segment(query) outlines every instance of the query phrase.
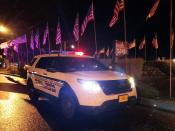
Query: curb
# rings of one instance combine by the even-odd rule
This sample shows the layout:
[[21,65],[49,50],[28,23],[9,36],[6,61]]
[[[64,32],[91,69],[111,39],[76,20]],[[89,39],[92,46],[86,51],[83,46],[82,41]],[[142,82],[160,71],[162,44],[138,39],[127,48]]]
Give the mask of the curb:
[[154,108],[154,109],[167,112],[171,113],[175,113],[175,102],[171,101],[173,102],[165,100],[157,100],[145,98],[140,97],[142,98],[138,98],[138,104],[148,107]]

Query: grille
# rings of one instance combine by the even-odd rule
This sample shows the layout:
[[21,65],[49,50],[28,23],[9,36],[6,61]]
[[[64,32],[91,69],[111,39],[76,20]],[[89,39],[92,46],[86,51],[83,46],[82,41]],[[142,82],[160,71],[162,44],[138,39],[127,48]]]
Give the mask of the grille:
[[122,80],[112,80],[98,81],[104,93],[107,95],[115,94],[120,93],[124,93],[132,90],[131,87],[131,86],[128,80],[126,79]]

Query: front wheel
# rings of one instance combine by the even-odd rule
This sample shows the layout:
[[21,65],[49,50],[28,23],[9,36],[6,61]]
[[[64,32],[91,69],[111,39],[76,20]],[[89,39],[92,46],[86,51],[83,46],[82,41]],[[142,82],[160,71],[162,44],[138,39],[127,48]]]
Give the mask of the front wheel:
[[65,90],[61,92],[60,97],[60,103],[61,113],[65,119],[70,120],[74,118],[76,114],[78,105],[76,99],[75,95],[70,91]]
[[34,87],[32,83],[33,82],[29,82],[27,85],[27,86],[29,89],[29,93],[28,94],[30,99],[32,103],[36,103],[38,101],[39,95],[37,91]]

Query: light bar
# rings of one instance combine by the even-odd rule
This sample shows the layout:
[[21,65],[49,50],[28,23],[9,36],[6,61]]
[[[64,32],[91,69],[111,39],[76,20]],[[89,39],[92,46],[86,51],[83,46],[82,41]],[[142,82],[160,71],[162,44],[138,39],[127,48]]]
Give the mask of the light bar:
[[82,52],[75,52],[75,55],[83,56],[85,54]]

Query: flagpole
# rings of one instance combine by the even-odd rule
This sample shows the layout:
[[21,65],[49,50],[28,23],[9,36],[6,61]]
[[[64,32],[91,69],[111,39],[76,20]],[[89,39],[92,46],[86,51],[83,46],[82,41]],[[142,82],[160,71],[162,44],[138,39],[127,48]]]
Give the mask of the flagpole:
[[146,60],[147,55],[146,52],[146,47],[147,43],[146,45],[146,39],[144,35],[145,45],[145,62]]
[[40,40],[38,40],[39,50],[41,56],[41,49]]
[[172,0],[170,0],[170,99],[172,99],[172,77],[171,79],[172,75],[172,65],[171,61],[172,57],[172,46],[171,48],[172,42],[171,34],[172,32]]
[[[94,16],[94,36],[95,48],[95,52],[97,52],[98,48],[97,43],[96,30],[96,25],[95,14]],[[93,6],[93,10],[95,13],[94,8],[94,4]],[[93,0],[92,3],[93,5]]]
[[49,49],[49,55],[51,50],[50,37],[48,32],[48,37]]
[[32,49],[33,57],[34,59],[34,49]]
[[39,32],[39,27],[38,30],[38,40],[39,52],[41,56],[41,47],[40,42],[40,38],[39,35],[40,37]]
[[79,12],[78,14],[78,42],[77,40],[78,44],[77,42],[78,46],[77,44],[78,48],[78,52],[79,51],[80,41],[80,26],[79,25],[80,21],[79,16]]
[[[126,45],[126,43],[127,39],[126,41],[127,37],[126,22],[126,15],[125,4],[125,0],[123,0],[124,4],[124,14],[123,12],[124,18],[124,40]],[[127,54],[125,57],[125,66],[127,72]]]
[[17,54],[18,58],[18,68],[19,70],[20,62],[20,57],[19,59],[20,55],[19,57],[19,44],[17,48],[18,48],[17,50],[18,50]]
[[136,53],[136,46],[135,49],[135,60],[137,56],[136,55],[137,51]]
[[27,41],[26,43],[26,47],[27,59],[27,65],[29,63],[28,58],[28,50]]
[[156,61],[157,59],[157,48],[156,50]]

